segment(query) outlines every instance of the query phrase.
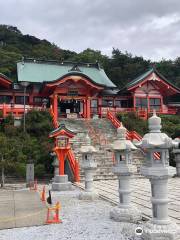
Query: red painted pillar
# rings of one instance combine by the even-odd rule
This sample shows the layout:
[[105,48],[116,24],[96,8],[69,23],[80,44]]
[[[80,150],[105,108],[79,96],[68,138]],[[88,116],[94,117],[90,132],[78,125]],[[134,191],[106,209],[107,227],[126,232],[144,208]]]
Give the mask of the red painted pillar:
[[56,93],[53,97],[53,108],[54,116],[54,120],[57,121],[58,117],[58,100],[57,95]]
[[59,165],[59,175],[64,175],[64,164],[66,152],[64,150],[60,150],[58,153]]
[[99,116],[101,119],[102,115],[102,98],[98,98],[98,108]]
[[3,112],[2,110],[3,114],[3,117],[6,117],[6,105],[7,104],[3,103]]
[[160,113],[163,113],[163,97],[161,95],[160,100]]
[[150,112],[151,108],[150,110],[150,99],[148,94],[147,99],[147,119]]
[[84,98],[83,103],[83,115],[85,119],[86,117],[86,113],[87,115],[86,110],[86,100]]
[[88,120],[91,116],[91,112],[90,109],[91,111],[90,106],[90,100],[88,97],[86,104],[87,102],[86,107],[87,114],[86,112],[86,118],[88,118]]
[[135,110],[136,112],[136,98],[134,94],[133,99],[134,112]]

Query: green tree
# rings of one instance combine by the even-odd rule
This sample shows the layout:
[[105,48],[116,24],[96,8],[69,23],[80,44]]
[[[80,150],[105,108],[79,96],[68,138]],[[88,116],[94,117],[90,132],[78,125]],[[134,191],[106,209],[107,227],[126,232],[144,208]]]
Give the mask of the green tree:
[[3,134],[0,134],[0,159],[1,177],[1,187],[3,187],[5,182],[5,171],[10,167],[12,167],[17,159],[18,152],[17,145],[14,141]]

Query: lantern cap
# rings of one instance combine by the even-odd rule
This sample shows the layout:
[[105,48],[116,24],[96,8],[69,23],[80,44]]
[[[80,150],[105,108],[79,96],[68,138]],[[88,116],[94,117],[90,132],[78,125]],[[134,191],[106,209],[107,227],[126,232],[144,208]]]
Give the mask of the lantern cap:
[[120,139],[126,139],[126,134],[127,130],[122,124],[121,127],[120,126],[117,130],[117,138]]
[[85,143],[84,143],[82,147],[81,145],[80,152],[83,153],[93,153],[97,152],[97,151],[94,146],[91,145],[91,140],[87,132],[85,139]]
[[75,133],[70,130],[66,128],[65,124],[60,124],[58,128],[52,131],[49,135],[50,139],[52,137],[57,137],[64,136],[68,138],[73,138],[75,135]]
[[161,124],[161,118],[156,115],[156,111],[154,109],[153,114],[153,116],[148,119],[148,124],[149,132],[161,132],[162,125]]
[[161,132],[161,118],[157,116],[155,112],[154,111],[152,118],[151,116],[148,120],[149,129],[149,133],[145,134],[142,139],[142,140],[139,145],[140,146],[143,148],[148,149],[163,148],[167,148],[167,149],[172,147],[172,139],[166,134]]
[[129,140],[126,140],[126,133],[127,131],[125,127],[123,126],[122,126],[118,128],[117,131],[117,137],[118,139],[113,142],[112,147],[113,150],[135,150],[137,149],[133,143]]

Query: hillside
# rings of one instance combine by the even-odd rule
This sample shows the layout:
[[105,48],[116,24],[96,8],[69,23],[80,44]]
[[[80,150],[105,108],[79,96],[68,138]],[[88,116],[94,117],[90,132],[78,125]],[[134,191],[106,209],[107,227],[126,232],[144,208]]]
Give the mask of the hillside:
[[110,79],[120,88],[124,86],[125,84],[144,72],[152,65],[155,65],[158,70],[169,80],[173,82],[176,85],[180,87],[180,57],[173,61],[171,60],[163,60],[159,62],[153,63],[149,60],[145,60],[143,57],[133,56],[127,52],[123,53],[118,49],[113,49],[111,57],[104,55],[99,51],[90,49],[87,49],[80,53],[77,53],[69,50],[65,50],[46,40],[41,40],[33,36],[27,35],[23,35],[20,30],[13,26],[5,25],[0,25],[0,73],[3,73],[11,79],[16,80],[16,62],[22,59],[22,57],[29,57],[41,59],[55,60],[60,61],[65,60],[69,60],[83,62],[93,62],[98,61],[102,65]]

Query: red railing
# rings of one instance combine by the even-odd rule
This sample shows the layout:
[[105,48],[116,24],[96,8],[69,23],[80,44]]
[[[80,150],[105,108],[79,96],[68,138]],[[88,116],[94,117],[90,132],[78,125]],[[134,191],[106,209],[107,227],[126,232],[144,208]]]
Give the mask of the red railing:
[[54,128],[57,128],[58,127],[58,123],[55,118],[52,106],[51,105],[49,110],[51,117],[52,115],[53,124]]
[[[18,117],[23,115],[24,113],[24,106],[20,104],[15,104],[17,105],[12,106],[9,104],[0,104],[0,109],[2,113],[2,117],[6,117],[10,114],[13,114],[13,116]],[[37,107],[29,105],[25,105],[25,112],[26,112],[30,111],[34,109],[39,110],[43,110],[43,108],[41,107]]]
[[[126,138],[129,140],[136,140],[140,141],[142,140],[142,136],[140,135],[135,131],[129,131],[127,130],[126,134]],[[113,115],[109,110],[107,113],[107,117],[117,129],[119,127],[123,124],[115,117],[117,116]],[[160,154],[156,152],[155,154],[154,152],[154,155],[156,159],[160,159]]]
[[79,164],[77,160],[76,160],[74,155],[72,151],[73,150],[69,150],[67,154],[67,157],[69,161],[72,171],[74,175],[74,178],[75,182],[79,182],[80,181],[79,170]]

